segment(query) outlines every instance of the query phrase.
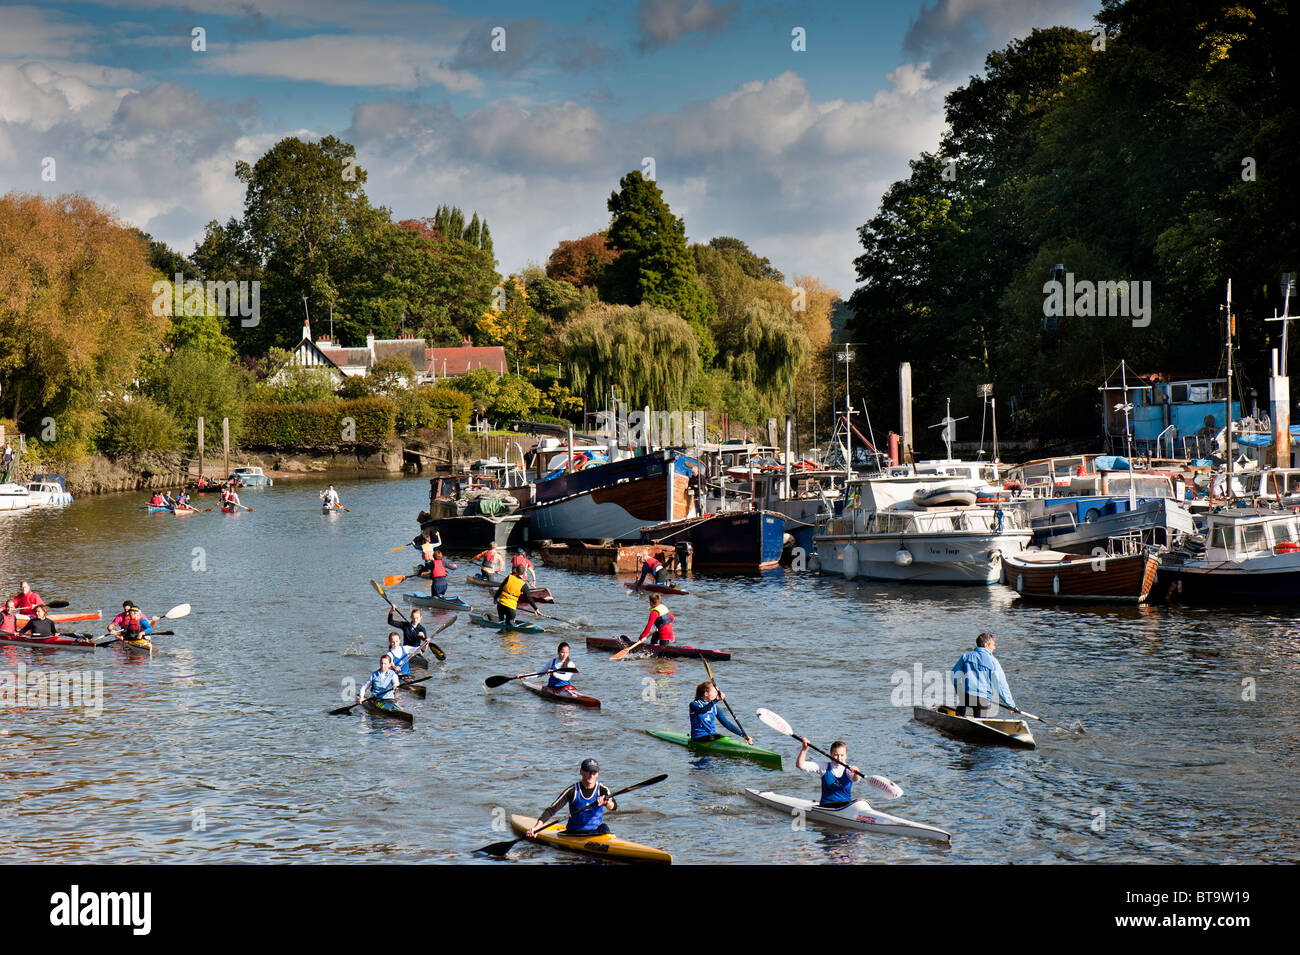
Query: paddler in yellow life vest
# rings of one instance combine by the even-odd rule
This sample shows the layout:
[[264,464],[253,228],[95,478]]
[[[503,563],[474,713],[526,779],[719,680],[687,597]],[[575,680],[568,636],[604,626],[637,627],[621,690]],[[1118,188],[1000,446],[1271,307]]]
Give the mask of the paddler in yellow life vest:
[[516,618],[516,611],[520,598],[526,600],[534,613],[539,613],[537,606],[532,597],[528,586],[524,578],[524,568],[515,566],[496,591],[494,597],[497,608],[498,619],[507,624],[513,624]]
[[675,618],[669,609],[664,605],[660,596],[652,594],[648,597],[650,609],[649,619],[638,639],[643,640],[649,637],[650,646],[662,643],[672,643],[674,639],[672,624]]

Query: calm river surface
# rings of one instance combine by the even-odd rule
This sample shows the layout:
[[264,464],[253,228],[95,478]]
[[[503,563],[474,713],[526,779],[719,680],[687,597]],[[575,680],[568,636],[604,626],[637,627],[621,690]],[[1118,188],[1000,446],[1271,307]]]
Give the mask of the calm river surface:
[[[346,679],[365,680],[386,642],[385,607],[367,580],[409,571],[413,552],[387,553],[416,532],[415,515],[427,505],[428,481],[414,477],[337,485],[349,513],[322,515],[315,483],[288,483],[242,495],[254,513],[149,516],[141,494],[86,498],[65,509],[0,515],[0,586],[11,594],[27,578],[45,598],[111,614],[129,597],[155,615],[186,601],[195,608],[150,658],[112,647],[83,653],[0,646],[0,676],[25,671],[103,672],[103,713],[48,707],[0,708],[0,844],[6,861],[139,862],[492,862],[471,852],[501,838],[502,811],[535,814],[575,777],[579,760],[595,755],[611,789],[667,772],[667,782],[627,796],[612,821],[619,834],[671,850],[679,863],[968,862],[1279,862],[1300,860],[1296,782],[1300,759],[1300,642],[1292,610],[1074,609],[1020,604],[1009,590],[891,586],[780,572],[752,578],[700,577],[689,597],[670,598],[680,642],[731,650],[733,661],[713,665],[719,682],[755,741],[786,756],[784,773],[737,761],[702,758],[642,734],[644,728],[686,729],[686,706],[706,672],[698,661],[610,660],[584,648],[584,636],[639,632],[647,613],[613,578],[538,568],[558,600],[544,611],[584,621],[585,628],[506,638],[461,619],[436,639],[447,653],[424,700],[409,700],[414,730],[360,714],[331,717]],[[892,801],[859,784],[876,806],[953,832],[953,847],[892,837],[792,828],[791,820],[742,796],[746,786],[817,798],[817,779],[792,770],[797,744],[764,727],[753,714],[771,707],[820,746],[841,737],[856,766],[894,779],[907,794]],[[910,720],[912,671],[946,671],[981,629],[992,629],[1017,702],[1048,719],[1087,728],[1082,736],[1032,724],[1040,748],[1026,752],[956,742]],[[560,638],[573,642],[580,688],[603,699],[600,712],[555,706],[512,685],[485,695],[482,679],[544,666]],[[523,844],[510,855],[516,861],[585,863]],[[463,585],[451,588],[481,609],[490,592]]]

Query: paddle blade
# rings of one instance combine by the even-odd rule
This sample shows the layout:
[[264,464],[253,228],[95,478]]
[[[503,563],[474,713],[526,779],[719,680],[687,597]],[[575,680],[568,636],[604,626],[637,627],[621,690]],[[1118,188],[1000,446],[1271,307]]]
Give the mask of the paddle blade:
[[513,677],[501,675],[495,675],[487,678],[484,682],[485,689],[494,689],[503,685],[514,679]]
[[391,575],[383,578],[383,587],[389,587],[394,586],[403,582],[407,577],[407,575]]
[[867,781],[871,786],[893,798],[898,798],[904,795],[902,788],[889,779],[885,777],[877,775],[873,775],[867,778]]
[[435,635],[439,634],[446,630],[454,624],[459,617],[454,616],[439,628],[435,633]]
[[354,707],[359,704],[352,704],[329,711],[329,715],[344,715],[349,714]]
[[46,607],[52,609],[58,609],[67,608],[69,605],[69,601],[65,600],[55,600],[51,601],[47,601],[45,604]]
[[429,648],[434,657],[441,662],[446,660],[446,653],[439,647],[436,644],[430,643]]
[[793,737],[795,735],[793,730],[789,723],[783,719],[780,715],[768,709],[761,708],[756,711],[756,714],[763,723],[776,731],[784,735]]
[[176,606],[163,615],[165,619],[178,619],[187,616],[191,613],[192,608],[190,604],[187,603]]
[[504,857],[510,850],[515,845],[523,839],[517,838],[512,840],[495,843],[481,848],[474,851],[498,857]]
[[388,553],[394,553],[398,551],[403,549],[408,546],[412,546],[409,544],[403,544],[398,547],[390,549]]
[[383,586],[373,579],[370,582],[372,586],[380,596],[387,600],[387,595]]

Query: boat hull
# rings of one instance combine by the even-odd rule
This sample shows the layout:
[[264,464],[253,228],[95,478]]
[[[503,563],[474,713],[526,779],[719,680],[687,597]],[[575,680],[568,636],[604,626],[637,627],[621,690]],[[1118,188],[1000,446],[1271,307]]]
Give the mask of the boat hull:
[[691,565],[693,570],[712,571],[760,571],[778,567],[782,554],[785,532],[784,514],[762,511],[719,513],[688,521],[660,524],[643,531],[644,538],[670,547],[681,540],[692,544]]
[[471,623],[505,632],[536,633],[546,633],[545,629],[539,625],[520,621],[508,625],[495,619],[491,619],[480,613],[470,613]]
[[395,704],[385,701],[378,701],[367,699],[361,705],[366,712],[376,716],[409,726],[413,726],[414,717],[412,713],[402,709]]
[[115,642],[115,638],[103,638],[77,639],[56,633],[54,637],[46,638],[0,637],[0,645],[23,646],[64,649],[91,650],[98,646],[111,642]]
[[[531,841],[540,843],[566,851],[618,862],[650,864],[672,864],[672,855],[663,850],[630,841],[613,834],[584,836],[580,835],[564,835],[562,829],[540,831]],[[534,818],[513,814],[510,818],[511,829],[518,835],[522,836],[538,821]]]
[[501,549],[523,545],[528,539],[529,522],[521,513],[494,517],[480,515],[436,517],[421,523],[421,530],[437,536],[446,550],[485,550],[494,542]]
[[[1018,552],[1030,540],[1030,531],[1024,530],[995,535],[971,533],[850,536],[840,535],[819,535],[815,537],[822,574],[890,581],[935,584],[957,584],[992,585],[1001,580],[1001,554]],[[910,560],[901,564],[898,555],[900,550],[906,550]]]
[[796,812],[809,821],[825,825],[886,835],[909,837],[951,844],[951,834],[941,829],[895,816],[872,807],[864,800],[858,800],[846,807],[839,809],[824,808],[809,800],[766,791],[746,789],[745,794],[755,801],[783,812],[787,817]]
[[721,756],[749,760],[769,768],[778,770],[782,769],[782,758],[780,754],[747,744],[742,740],[727,736],[708,741],[693,741],[688,734],[670,731],[661,731],[646,729],[648,735],[686,748],[695,753],[714,756]]
[[558,703],[576,705],[587,708],[599,709],[601,705],[600,700],[592,696],[575,691],[571,693],[556,692],[545,685],[528,681],[520,681],[526,689],[538,696]]
[[1026,552],[1014,555],[1004,555],[1003,562],[1003,582],[1026,598],[1067,601],[1143,603],[1148,598],[1156,581],[1159,562],[1155,554],[1145,552],[1131,555],[1087,557],[1054,552]]
[[466,611],[472,610],[469,604],[459,598],[451,597],[437,597],[429,595],[413,594],[403,594],[403,600],[407,605],[427,609]]
[[[682,645],[656,645],[643,644],[634,652],[663,657],[687,657],[726,661],[732,659],[729,652],[698,648]],[[630,639],[587,637],[586,642],[588,649],[608,651],[616,651],[625,649],[633,643]]]
[[917,721],[936,728],[949,735],[968,741],[1027,749],[1036,748],[1036,743],[1025,720],[980,718],[958,716],[946,708],[934,708],[914,706],[912,715]]

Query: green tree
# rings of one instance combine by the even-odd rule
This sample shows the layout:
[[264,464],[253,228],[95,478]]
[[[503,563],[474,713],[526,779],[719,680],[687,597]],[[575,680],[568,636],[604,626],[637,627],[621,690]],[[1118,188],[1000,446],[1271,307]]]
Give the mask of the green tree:
[[660,409],[683,408],[699,368],[698,339],[693,329],[676,314],[644,305],[634,307],[596,305],[563,328],[559,340],[559,352],[578,389],[602,406],[606,401],[611,387],[618,387],[624,400],[633,407],[647,405]]
[[241,435],[244,408],[250,383],[247,374],[229,361],[196,346],[190,345],[180,348],[152,371],[143,386],[144,393],[158,406],[167,410],[177,425],[177,434],[184,437],[182,443],[187,447],[195,447],[197,440],[197,417],[204,416],[207,428],[219,428],[223,418],[230,418],[231,442],[238,444]]

